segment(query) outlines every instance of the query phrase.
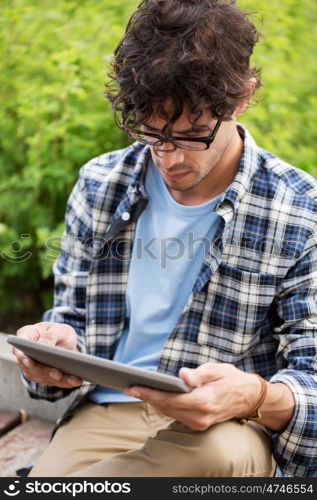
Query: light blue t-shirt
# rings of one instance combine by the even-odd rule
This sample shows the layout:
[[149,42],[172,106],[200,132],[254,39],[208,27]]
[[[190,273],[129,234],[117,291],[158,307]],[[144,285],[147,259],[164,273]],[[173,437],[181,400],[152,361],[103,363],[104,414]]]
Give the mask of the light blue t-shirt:
[[[149,199],[149,203],[137,221],[135,237],[129,271],[126,299],[127,318],[125,330],[119,342],[113,360],[149,370],[157,371],[160,355],[164,345],[175,326],[188,300],[210,245],[215,235],[220,219],[214,209],[221,195],[201,205],[195,206],[187,206],[177,203],[171,195],[162,177],[152,161],[149,161],[145,185]],[[139,401],[119,391],[99,386],[90,395],[90,399],[97,403]]]

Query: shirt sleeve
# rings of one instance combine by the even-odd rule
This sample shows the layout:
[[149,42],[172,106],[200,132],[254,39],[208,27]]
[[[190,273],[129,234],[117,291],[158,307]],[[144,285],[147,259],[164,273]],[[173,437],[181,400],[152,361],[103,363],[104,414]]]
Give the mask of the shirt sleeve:
[[[68,324],[74,328],[77,334],[77,347],[82,352],[86,352],[85,328],[86,308],[86,289],[89,271],[92,260],[90,253],[92,238],[92,205],[87,192],[83,166],[78,180],[73,189],[66,206],[65,225],[65,230],[62,237],[60,253],[53,265],[54,279],[54,307],[44,313],[43,320]],[[30,396],[35,399],[44,399],[52,401],[65,397],[78,388],[67,389],[35,383],[22,376],[22,381],[26,386]]]
[[316,476],[317,470],[317,240],[317,231],[315,231],[308,240],[304,251],[298,261],[289,271],[284,279],[277,298],[277,311],[282,323],[276,328],[274,336],[279,342],[277,357],[278,364],[284,367],[271,378],[270,382],[281,382],[289,386],[294,395],[295,403],[295,410],[292,418],[287,427],[280,433],[276,433],[273,437],[273,453],[280,469],[287,475],[299,477],[307,477]]

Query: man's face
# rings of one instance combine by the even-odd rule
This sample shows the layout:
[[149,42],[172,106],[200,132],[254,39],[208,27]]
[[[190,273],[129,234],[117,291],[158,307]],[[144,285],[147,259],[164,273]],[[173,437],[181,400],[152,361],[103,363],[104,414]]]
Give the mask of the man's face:
[[[212,178],[217,184],[219,175],[225,175],[226,166],[223,162],[226,152],[232,141],[234,136],[237,132],[235,119],[230,121],[222,122],[216,136],[214,141],[207,150],[201,151],[191,151],[178,148],[173,151],[173,145],[166,143],[160,148],[151,146],[151,151],[153,160],[170,190],[186,192],[199,188],[207,183],[212,183]],[[180,136],[185,138],[204,137],[209,136],[216,124],[217,120],[213,119],[207,111],[201,116],[197,122],[198,125],[204,125],[208,127],[205,132],[192,132],[192,124],[187,112],[185,111],[173,126],[172,136]],[[166,123],[163,119],[155,118],[142,127],[145,132],[152,132],[162,135],[162,130]]]

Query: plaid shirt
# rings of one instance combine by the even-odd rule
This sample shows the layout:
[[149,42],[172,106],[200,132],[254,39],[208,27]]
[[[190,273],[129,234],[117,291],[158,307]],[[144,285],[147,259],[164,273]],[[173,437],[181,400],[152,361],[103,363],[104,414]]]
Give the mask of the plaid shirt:
[[[317,182],[306,173],[289,165],[257,146],[246,130],[240,126],[245,135],[243,153],[237,174],[217,205],[216,211],[221,217],[221,222],[183,312],[165,344],[160,358],[159,371],[176,374],[182,366],[196,367],[209,361],[233,364],[246,372],[257,372],[271,382],[281,382],[289,386],[294,395],[296,404],[294,415],[284,432],[272,434],[273,452],[282,473],[293,476],[314,476],[317,472],[317,379],[316,371],[317,329],[316,289],[317,277],[316,215],[317,211]],[[136,221],[147,203],[147,195],[144,188],[144,178],[150,155],[149,147],[137,143],[125,149],[102,155],[84,165],[67,204],[66,226],[60,254],[54,264],[55,284],[55,306],[45,313],[43,319],[70,324],[78,333],[78,346],[81,351],[106,358],[112,358],[124,327],[127,281]],[[57,400],[71,391],[28,382],[30,397]],[[69,414],[95,386],[84,381],[70,409]]]

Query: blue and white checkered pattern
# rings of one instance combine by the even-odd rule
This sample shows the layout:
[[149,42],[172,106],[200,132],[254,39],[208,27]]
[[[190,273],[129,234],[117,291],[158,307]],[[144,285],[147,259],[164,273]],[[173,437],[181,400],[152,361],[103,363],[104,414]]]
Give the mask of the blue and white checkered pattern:
[[[244,149],[237,175],[217,205],[216,211],[222,218],[220,227],[178,323],[165,344],[160,360],[159,370],[176,375],[182,366],[195,367],[209,361],[232,364],[245,371],[259,373],[269,381],[286,383],[294,394],[296,405],[294,416],[285,430],[273,436],[273,451],[281,472],[293,476],[313,476],[317,474],[317,377],[316,373],[317,329],[317,247],[316,243],[317,183],[311,176],[287,164],[256,145],[247,131],[240,126],[245,135]],[[125,149],[100,156],[82,167],[79,178],[68,201],[66,216],[66,226],[60,255],[54,264],[55,282],[55,301],[53,309],[46,312],[43,319],[70,324],[77,331],[79,348],[84,352],[111,359],[123,330],[126,313],[125,306],[128,272],[136,221],[147,201],[144,185],[144,176],[150,155],[149,146],[136,144]],[[55,400],[69,394],[68,390],[27,383],[31,397]],[[95,387],[86,381],[80,389],[70,411],[74,409],[83,396]]]

